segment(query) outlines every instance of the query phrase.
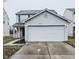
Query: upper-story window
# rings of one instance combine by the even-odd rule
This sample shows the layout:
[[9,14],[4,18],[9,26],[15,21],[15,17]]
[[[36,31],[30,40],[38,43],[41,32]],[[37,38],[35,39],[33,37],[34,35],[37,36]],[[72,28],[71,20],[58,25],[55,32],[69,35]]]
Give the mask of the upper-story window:
[[24,23],[25,20],[27,20],[28,16],[29,15],[20,15],[20,22]]
[[30,18],[30,15],[28,15],[28,18]]
[[16,15],[16,19],[18,20],[15,21],[19,22],[24,23],[25,19],[26,21],[28,17],[29,18],[35,15],[29,14],[27,15]]

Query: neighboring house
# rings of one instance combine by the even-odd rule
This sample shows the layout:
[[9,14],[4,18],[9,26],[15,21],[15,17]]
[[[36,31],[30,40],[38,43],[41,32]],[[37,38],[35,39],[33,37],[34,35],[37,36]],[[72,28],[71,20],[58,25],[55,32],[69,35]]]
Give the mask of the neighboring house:
[[64,13],[64,17],[65,17],[71,20],[71,23],[69,24],[68,31],[69,32],[68,35],[71,36],[75,36],[75,8],[67,8]]
[[3,9],[3,36],[9,36],[9,18],[4,8]]
[[45,10],[24,10],[17,13],[16,12],[17,20],[18,22],[13,25],[13,27],[17,29],[16,34],[14,31],[14,37],[22,39],[23,37],[27,43],[28,40],[29,41],[34,41],[32,42],[37,41],[67,41],[68,39],[68,24],[71,22],[69,20],[62,16],[59,15],[59,13],[58,15],[56,11],[47,9],[43,9]]

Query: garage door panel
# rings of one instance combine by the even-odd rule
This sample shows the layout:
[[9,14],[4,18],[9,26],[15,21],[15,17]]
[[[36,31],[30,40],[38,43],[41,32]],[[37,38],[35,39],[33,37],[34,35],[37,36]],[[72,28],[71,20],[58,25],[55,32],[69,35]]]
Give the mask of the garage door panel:
[[62,27],[28,27],[28,41],[63,41],[64,39],[64,26],[60,26]]

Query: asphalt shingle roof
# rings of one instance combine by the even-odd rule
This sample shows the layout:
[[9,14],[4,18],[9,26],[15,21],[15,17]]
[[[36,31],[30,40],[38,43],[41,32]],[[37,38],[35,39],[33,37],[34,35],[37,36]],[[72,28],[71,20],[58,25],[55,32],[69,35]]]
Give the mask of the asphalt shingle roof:
[[[18,12],[17,11],[16,15],[21,15],[24,14],[22,15],[29,14],[36,14],[44,10],[22,10]],[[49,10],[52,12],[56,13],[56,14],[58,13],[54,10]]]
[[19,27],[24,26],[24,23],[16,23],[12,26],[15,27]]
[[67,8],[67,10],[69,10],[73,12],[75,12],[75,8]]

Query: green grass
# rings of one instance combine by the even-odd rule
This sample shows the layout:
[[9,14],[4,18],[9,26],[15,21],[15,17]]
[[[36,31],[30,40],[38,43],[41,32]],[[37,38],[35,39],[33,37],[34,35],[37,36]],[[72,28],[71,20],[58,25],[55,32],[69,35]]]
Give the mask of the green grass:
[[3,59],[9,59],[13,54],[19,50],[22,46],[3,46]]
[[68,41],[65,43],[67,43],[72,46],[75,47],[75,38],[73,37],[68,37]]
[[7,43],[15,39],[11,36],[4,36],[3,39],[3,43]]

